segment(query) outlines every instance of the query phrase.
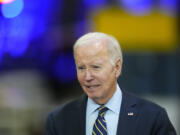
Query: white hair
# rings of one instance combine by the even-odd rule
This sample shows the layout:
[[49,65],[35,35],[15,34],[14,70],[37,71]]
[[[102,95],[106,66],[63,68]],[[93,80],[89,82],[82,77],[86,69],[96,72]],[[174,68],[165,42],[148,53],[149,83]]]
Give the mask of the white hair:
[[107,41],[107,45],[109,53],[110,59],[111,64],[114,66],[117,60],[120,59],[122,64],[123,60],[122,51],[120,45],[115,37],[112,36],[104,33],[98,32],[90,32],[92,33],[88,33],[79,38],[75,43],[73,48],[74,54],[75,52],[75,51],[78,46],[82,46],[87,45],[87,42],[89,42],[93,40],[100,40],[105,39]]

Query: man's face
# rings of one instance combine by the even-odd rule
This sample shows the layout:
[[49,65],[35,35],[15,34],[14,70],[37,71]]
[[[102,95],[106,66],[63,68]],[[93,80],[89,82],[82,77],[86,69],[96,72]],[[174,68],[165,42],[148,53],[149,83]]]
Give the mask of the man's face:
[[76,48],[75,53],[75,58],[77,70],[77,76],[81,86],[86,94],[97,103],[100,104],[105,104],[113,95],[116,89],[117,77],[120,76],[116,74],[116,70],[120,70],[115,67],[111,65],[108,52],[107,47],[103,41],[96,42],[94,41],[95,42],[90,42],[85,46],[80,46]]

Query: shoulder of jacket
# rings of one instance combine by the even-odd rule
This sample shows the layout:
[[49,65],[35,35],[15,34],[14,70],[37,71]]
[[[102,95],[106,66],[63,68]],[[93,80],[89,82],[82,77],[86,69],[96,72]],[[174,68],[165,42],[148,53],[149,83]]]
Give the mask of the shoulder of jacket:
[[67,103],[64,103],[60,105],[50,112],[49,115],[51,115],[55,117],[60,114],[64,112],[68,112],[66,111],[76,109],[81,106],[82,103],[83,105],[83,101],[84,103],[86,99],[86,95],[83,95],[79,97],[66,102]]

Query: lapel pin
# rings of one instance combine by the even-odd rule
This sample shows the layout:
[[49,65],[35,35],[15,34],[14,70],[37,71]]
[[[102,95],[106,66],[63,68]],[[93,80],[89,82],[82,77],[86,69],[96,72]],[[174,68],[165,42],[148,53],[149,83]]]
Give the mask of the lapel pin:
[[133,116],[135,114],[133,112],[129,112],[128,115],[129,116]]

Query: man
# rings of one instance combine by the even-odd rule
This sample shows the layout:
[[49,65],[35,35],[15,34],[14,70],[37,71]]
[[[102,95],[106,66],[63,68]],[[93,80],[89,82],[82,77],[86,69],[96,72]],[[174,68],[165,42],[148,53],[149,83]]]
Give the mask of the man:
[[171,123],[169,119],[165,110],[161,107],[155,104],[136,97],[120,89],[117,80],[121,73],[123,59],[122,58],[122,53],[119,44],[115,38],[109,35],[102,33],[95,32],[93,33],[89,33],[83,36],[77,40],[74,46],[74,56],[76,64],[77,72],[77,76],[80,84],[85,93],[85,94],[77,99],[70,102],[61,106],[51,113],[49,115],[47,121],[45,135],[114,135],[176,135],[174,128]]

